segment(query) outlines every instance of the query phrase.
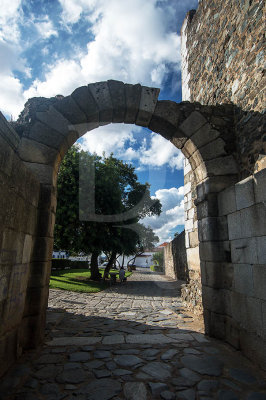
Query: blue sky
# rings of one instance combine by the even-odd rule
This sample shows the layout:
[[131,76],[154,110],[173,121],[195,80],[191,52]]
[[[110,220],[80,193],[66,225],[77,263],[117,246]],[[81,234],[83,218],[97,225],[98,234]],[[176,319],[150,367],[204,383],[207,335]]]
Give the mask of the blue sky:
[[[114,79],[129,83],[139,83],[161,89],[159,98],[181,102],[180,46],[180,30],[187,11],[197,7],[197,0],[21,0],[1,0],[0,29],[0,109],[8,119],[16,119],[28,98],[36,96],[50,97],[59,94],[68,95],[76,88],[85,84],[103,80]],[[83,148],[101,155],[104,150],[109,155],[112,151],[115,156],[133,164],[141,181],[148,181],[151,185],[151,194],[161,200],[163,207],[162,215],[158,218],[145,219],[144,223],[150,225],[159,236],[161,241],[170,240],[174,233],[182,230],[184,221],[183,200],[183,157],[180,151],[160,136],[138,126],[119,124],[112,124],[90,132],[83,137],[80,143]]]

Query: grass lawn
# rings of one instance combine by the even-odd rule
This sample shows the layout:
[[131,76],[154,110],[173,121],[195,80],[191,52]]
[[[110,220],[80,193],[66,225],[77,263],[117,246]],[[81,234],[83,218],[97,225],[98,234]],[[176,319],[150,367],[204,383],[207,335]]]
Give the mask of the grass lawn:
[[[89,269],[71,269],[67,270],[55,270],[51,272],[50,283],[50,288],[57,289],[80,292],[95,293],[105,289],[109,286],[109,282],[95,281],[90,281],[89,279],[91,275]],[[117,279],[119,276],[119,270],[111,270],[110,273],[116,273]],[[99,267],[99,272],[103,275],[105,270]],[[126,277],[131,275],[131,272],[126,271]]]

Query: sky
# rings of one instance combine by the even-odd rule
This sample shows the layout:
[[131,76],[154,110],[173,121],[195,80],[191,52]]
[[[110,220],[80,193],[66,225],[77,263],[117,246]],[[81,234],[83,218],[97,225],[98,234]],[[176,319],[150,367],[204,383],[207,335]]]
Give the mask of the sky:
[[[197,7],[198,0],[8,0],[1,0],[0,27],[0,109],[7,119],[16,119],[22,110],[27,99],[37,96],[50,97],[60,94],[66,96],[79,86],[109,79],[116,79],[124,82],[160,88],[159,100],[181,101],[180,44],[180,30],[187,11]],[[175,232],[181,232],[184,226],[183,175],[183,154],[160,135],[135,125],[112,124],[98,128],[86,134],[79,140],[82,148],[99,155],[112,153],[117,157],[135,166],[140,182],[149,182],[152,196],[160,199],[162,206],[161,216],[146,218],[140,222],[152,227],[162,242],[171,240]]]

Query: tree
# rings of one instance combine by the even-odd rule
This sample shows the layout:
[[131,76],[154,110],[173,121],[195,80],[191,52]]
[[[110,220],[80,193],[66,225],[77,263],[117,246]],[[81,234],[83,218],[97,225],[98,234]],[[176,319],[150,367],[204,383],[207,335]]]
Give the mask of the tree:
[[159,252],[156,252],[153,256],[153,261],[157,263],[157,265],[160,265],[158,266],[163,267],[164,255],[163,251]]
[[159,238],[154,233],[152,229],[143,225],[139,223],[135,226],[136,231],[138,234],[138,241],[133,252],[130,254],[135,256],[128,261],[128,266],[130,263],[134,264],[136,258],[145,252],[145,250],[153,248],[155,244],[159,242]]
[[139,240],[136,232],[128,228],[144,217],[150,215],[160,215],[161,205],[159,201],[151,199],[149,185],[139,183],[133,167],[111,156],[107,157],[99,157],[79,150],[77,146],[73,146],[66,155],[61,165],[58,177],[58,201],[55,231],[55,248],[65,248],[70,252],[79,252],[92,253],[91,266],[91,279],[99,279],[99,272],[97,262],[98,257],[102,251],[109,252],[110,256],[105,275],[107,275],[118,254],[131,254]]

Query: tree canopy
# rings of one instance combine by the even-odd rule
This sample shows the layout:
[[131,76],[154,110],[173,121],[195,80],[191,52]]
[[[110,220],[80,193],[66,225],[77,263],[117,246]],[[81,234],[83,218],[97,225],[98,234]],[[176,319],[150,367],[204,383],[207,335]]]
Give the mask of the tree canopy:
[[161,203],[157,200],[151,199],[149,183],[143,184],[139,182],[133,166],[115,158],[113,155],[100,157],[81,150],[76,146],[72,146],[65,156],[61,164],[58,176],[58,198],[55,229],[55,248],[68,250],[70,252],[92,253],[92,277],[97,277],[97,257],[102,251],[111,253],[110,268],[117,254],[123,254],[127,255],[134,254],[137,248],[146,247],[145,240],[152,237],[150,228],[146,228],[138,222],[146,216],[161,214]]

